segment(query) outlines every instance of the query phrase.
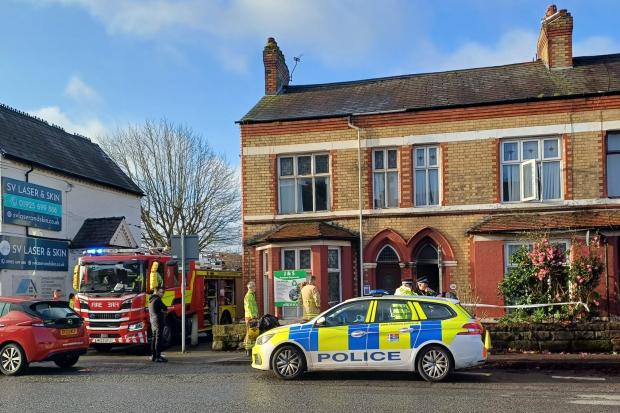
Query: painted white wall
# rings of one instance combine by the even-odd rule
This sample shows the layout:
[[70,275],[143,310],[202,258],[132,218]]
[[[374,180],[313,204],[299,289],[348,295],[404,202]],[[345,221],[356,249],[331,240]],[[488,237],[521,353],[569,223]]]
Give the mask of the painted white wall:
[[[29,228],[29,234],[26,234],[26,227],[2,223],[0,215],[0,233],[4,235],[23,236],[37,236],[70,241],[77,234],[85,219],[90,218],[117,217],[124,216],[134,239],[139,242],[140,238],[140,197],[138,196],[51,171],[35,167],[29,175],[29,182],[61,191],[62,195],[62,226],[61,231],[53,231],[34,228]],[[35,278],[39,281],[53,283],[52,278],[63,277],[65,286],[64,290],[67,295],[71,290],[72,269],[76,262],[80,252],[76,251],[69,251],[69,268],[67,272],[22,270],[12,270],[6,269],[0,270],[0,295],[9,295],[13,294],[20,278],[29,277]],[[0,176],[25,181],[25,174],[31,168],[27,165],[0,157]]]

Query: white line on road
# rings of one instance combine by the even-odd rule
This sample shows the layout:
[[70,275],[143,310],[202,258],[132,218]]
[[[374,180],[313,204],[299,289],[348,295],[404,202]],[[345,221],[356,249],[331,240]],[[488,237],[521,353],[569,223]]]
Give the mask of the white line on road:
[[588,395],[582,394],[580,395],[576,395],[578,399],[571,400],[568,402],[572,404],[585,405],[613,406],[620,406],[620,396],[616,395],[609,395],[605,394],[597,395]]
[[563,376],[550,376],[554,379],[558,379],[575,380],[594,381],[605,381],[606,379],[607,378],[595,377],[583,377]]
[[463,375],[478,376],[483,376],[488,377],[492,375],[492,373],[476,372],[458,372],[459,375]]

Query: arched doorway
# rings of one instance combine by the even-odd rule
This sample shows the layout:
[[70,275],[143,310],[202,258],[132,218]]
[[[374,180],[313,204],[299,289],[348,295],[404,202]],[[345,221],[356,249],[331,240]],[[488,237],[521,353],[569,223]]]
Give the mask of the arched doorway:
[[386,290],[392,294],[401,284],[401,271],[399,263],[400,259],[395,250],[387,244],[379,253],[376,260],[377,264],[376,271],[376,288]]
[[426,240],[421,246],[417,253],[415,258],[416,266],[416,278],[425,277],[429,280],[429,287],[438,293],[442,292],[439,265],[439,254],[437,246],[430,240]]

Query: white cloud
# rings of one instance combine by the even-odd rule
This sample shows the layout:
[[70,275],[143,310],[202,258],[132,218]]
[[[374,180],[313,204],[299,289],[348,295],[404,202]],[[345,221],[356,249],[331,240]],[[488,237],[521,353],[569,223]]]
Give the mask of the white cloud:
[[65,88],[65,94],[71,98],[79,103],[96,103],[100,101],[100,97],[96,90],[87,84],[83,81],[77,76],[73,76],[68,82]]
[[94,141],[96,141],[98,137],[105,135],[106,131],[106,128],[102,122],[95,118],[91,118],[79,120],[72,119],[57,106],[47,106],[28,112],[31,114],[63,128],[68,132],[73,133],[77,133],[87,137]]
[[[274,36],[300,48],[290,53],[312,54],[327,64],[341,66],[350,63],[351,59],[358,61],[389,40],[391,34],[407,25],[416,25],[416,15],[404,18],[403,7],[409,7],[407,3],[395,7],[397,0],[387,0],[380,2],[368,0],[300,0],[296,1],[274,0],[240,0],[220,1],[184,0],[30,0],[33,4],[44,5],[58,4],[69,7],[80,7],[103,23],[108,33],[116,35],[122,34],[163,41],[196,42],[212,50],[214,54],[227,68],[240,72],[246,70],[248,55],[248,44]],[[254,58],[254,49],[250,58]]]

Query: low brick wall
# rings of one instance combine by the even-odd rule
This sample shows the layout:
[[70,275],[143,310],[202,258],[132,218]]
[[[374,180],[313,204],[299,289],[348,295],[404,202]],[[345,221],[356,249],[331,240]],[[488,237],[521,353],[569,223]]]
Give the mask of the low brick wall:
[[212,328],[213,339],[212,344],[212,350],[217,351],[225,351],[236,350],[245,347],[243,342],[245,337],[246,329],[245,323],[242,324],[216,325]]
[[620,322],[579,322],[570,324],[552,323],[533,323],[513,324],[485,323],[485,327],[491,334],[493,352],[502,352],[511,350],[520,351],[578,352],[601,352],[620,351]]

